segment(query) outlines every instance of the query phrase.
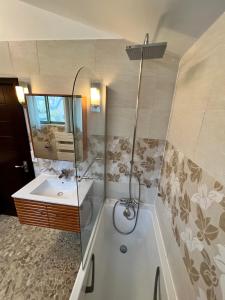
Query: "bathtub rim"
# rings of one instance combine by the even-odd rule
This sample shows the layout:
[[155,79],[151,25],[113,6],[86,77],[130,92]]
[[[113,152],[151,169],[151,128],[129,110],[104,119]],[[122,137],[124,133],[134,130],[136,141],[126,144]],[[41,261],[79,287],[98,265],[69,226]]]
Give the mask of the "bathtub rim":
[[[178,300],[176,292],[168,259],[164,242],[163,237],[159,223],[155,205],[151,204],[143,203],[141,205],[141,209],[147,209],[151,214],[154,231],[154,233],[156,240],[157,248],[160,260],[160,268],[162,271],[168,300]],[[92,232],[92,234],[87,247],[87,253],[85,253],[86,257],[86,262],[84,268],[81,261],[79,269],[69,300],[79,300],[80,294],[84,285],[84,281],[87,273],[89,270],[89,263],[91,258],[91,254],[93,250],[98,232],[104,214],[104,210],[105,206],[113,206],[118,199],[111,199],[107,198],[104,203],[101,209],[97,218],[96,223]]]

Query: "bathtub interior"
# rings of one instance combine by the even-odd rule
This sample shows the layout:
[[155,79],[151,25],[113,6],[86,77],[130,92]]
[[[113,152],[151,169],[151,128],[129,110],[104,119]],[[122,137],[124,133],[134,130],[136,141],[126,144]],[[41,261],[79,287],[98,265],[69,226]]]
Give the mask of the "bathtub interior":
[[[112,212],[114,201],[109,199],[104,206],[93,247],[90,254],[94,253],[95,257],[95,285],[93,293],[85,294],[85,287],[89,285],[91,274],[91,262],[88,263],[82,289],[78,300],[118,300],[122,299],[137,300],[137,299],[146,300],[153,299],[154,284],[156,268],[160,265],[160,258],[158,252],[151,211],[150,206],[146,205],[140,209],[139,219],[135,231],[129,235],[120,235],[114,228],[112,222]],[[167,300],[167,295],[163,275],[160,267],[160,299]],[[120,245],[127,245],[127,253],[124,254],[120,252]],[[121,218],[122,224],[125,219]]]

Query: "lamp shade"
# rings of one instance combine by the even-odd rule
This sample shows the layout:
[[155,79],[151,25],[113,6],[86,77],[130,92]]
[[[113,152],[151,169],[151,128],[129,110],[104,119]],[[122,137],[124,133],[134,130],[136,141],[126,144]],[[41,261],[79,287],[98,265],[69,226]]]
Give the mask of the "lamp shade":
[[25,99],[24,88],[21,86],[16,86],[15,89],[16,89],[16,93],[19,103],[24,104],[25,104]]
[[100,83],[92,83],[91,86],[90,96],[91,110],[93,112],[100,112],[101,110],[101,87]]

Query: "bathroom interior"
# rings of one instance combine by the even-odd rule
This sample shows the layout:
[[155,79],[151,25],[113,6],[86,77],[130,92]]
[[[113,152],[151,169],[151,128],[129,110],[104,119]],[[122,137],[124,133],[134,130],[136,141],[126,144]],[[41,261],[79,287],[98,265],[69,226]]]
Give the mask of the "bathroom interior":
[[225,68],[225,0],[160,0],[90,1],[0,0],[0,217],[0,300],[40,300],[45,299],[74,300],[225,300]]

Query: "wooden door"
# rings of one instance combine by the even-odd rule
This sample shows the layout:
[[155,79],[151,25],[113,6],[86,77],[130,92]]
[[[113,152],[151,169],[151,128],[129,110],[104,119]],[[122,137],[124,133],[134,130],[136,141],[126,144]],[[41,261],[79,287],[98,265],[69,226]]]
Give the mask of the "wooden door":
[[[18,85],[18,78],[0,78],[0,213],[12,215],[16,215],[16,211],[14,201],[11,197],[11,195],[34,178],[34,172],[31,158],[29,142],[23,110],[23,107],[19,103],[15,91],[15,86]],[[21,167],[27,164],[27,168]]]

